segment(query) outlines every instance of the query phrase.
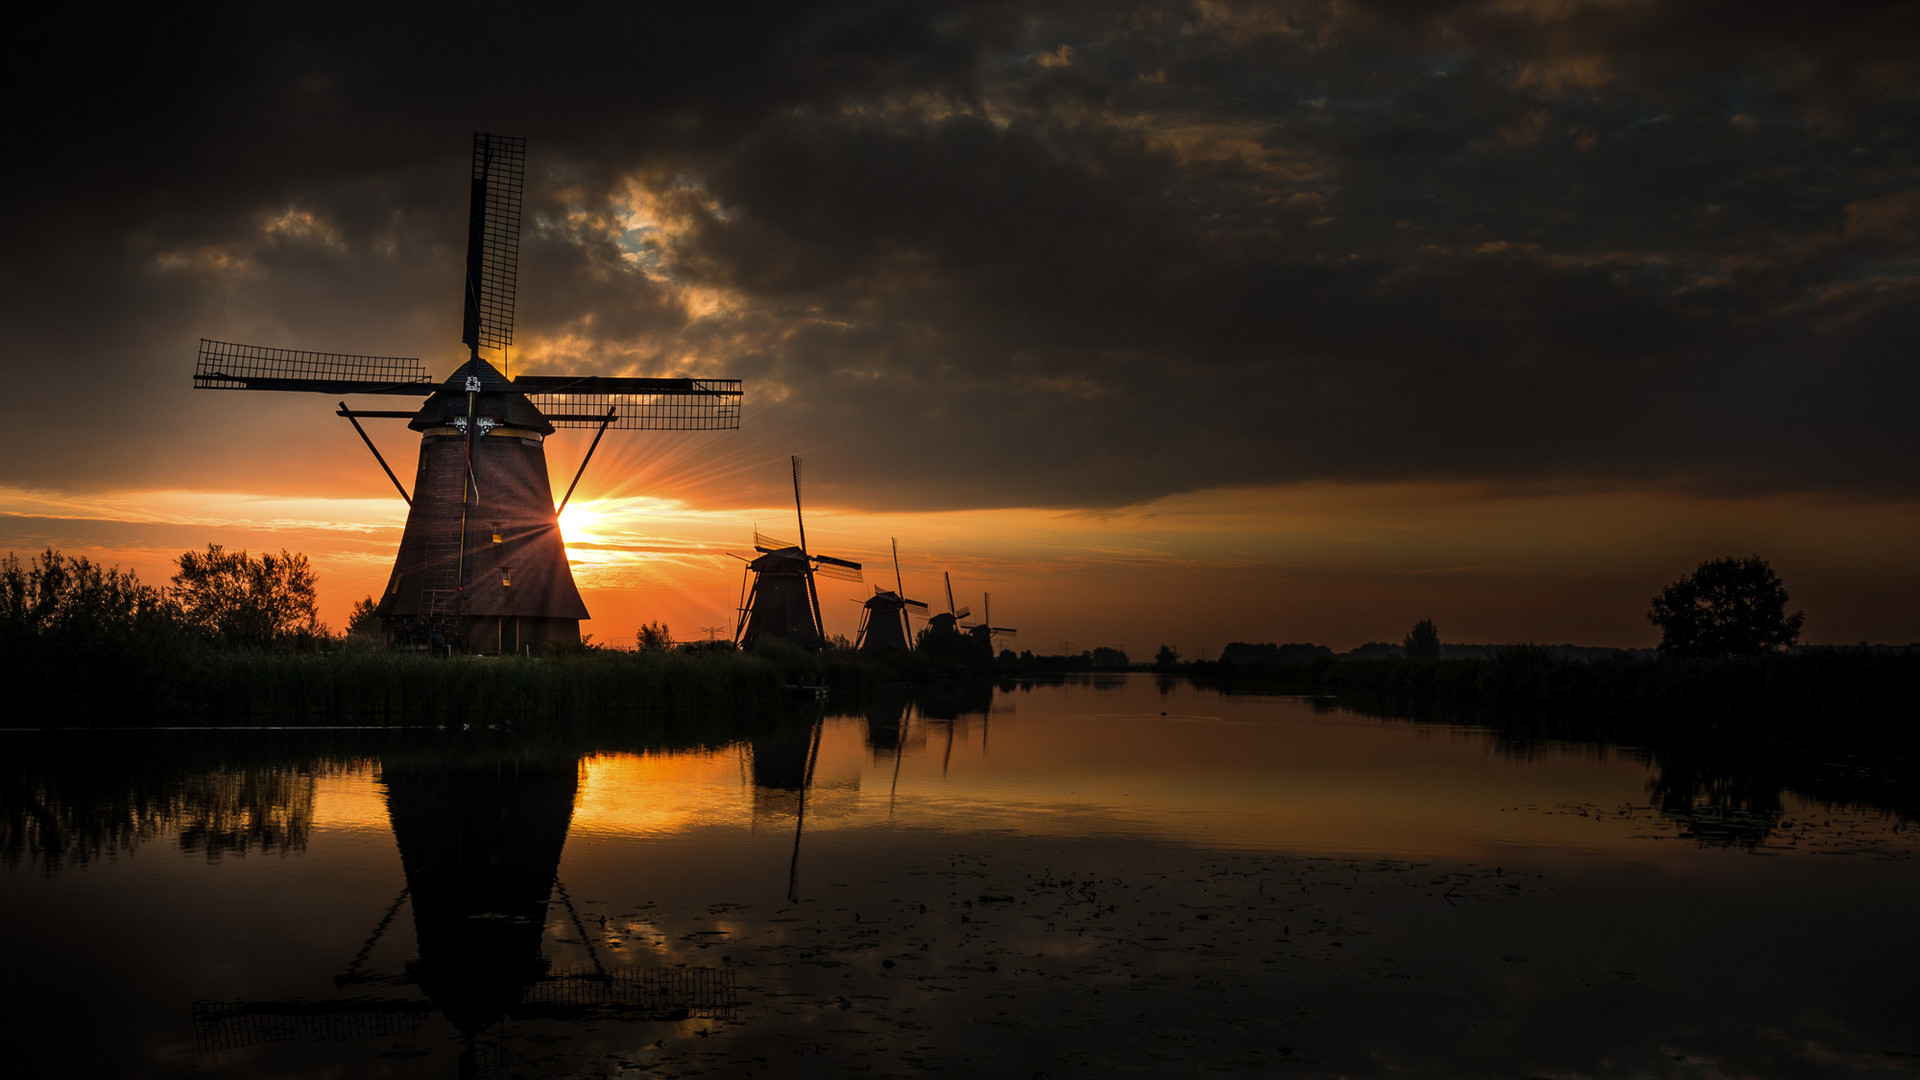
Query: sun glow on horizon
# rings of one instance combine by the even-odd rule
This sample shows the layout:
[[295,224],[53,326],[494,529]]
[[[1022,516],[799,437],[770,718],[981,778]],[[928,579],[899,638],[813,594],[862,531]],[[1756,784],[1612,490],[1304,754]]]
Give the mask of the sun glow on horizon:
[[[995,624],[1021,629],[1013,648],[1053,653],[1109,645],[1143,657],[1167,643],[1187,655],[1212,655],[1232,640],[1311,641],[1340,648],[1397,637],[1419,618],[1433,618],[1447,641],[1647,645],[1655,638],[1644,617],[1648,596],[1704,558],[1752,550],[1771,560],[1806,613],[1808,643],[1912,640],[1905,598],[1920,594],[1920,570],[1892,576],[1862,566],[1908,566],[1903,554],[1920,542],[1920,511],[1806,495],[1712,501],[1659,492],[1503,492],[1446,484],[1306,485],[1200,491],[1115,510],[1000,509],[971,511],[875,512],[808,503],[808,548],[865,564],[864,583],[818,580],[827,633],[852,637],[873,584],[894,587],[890,538],[897,538],[906,595],[944,608],[944,573],[952,576],[956,602],[981,612],[990,591]],[[640,467],[611,470],[619,482],[570,501],[560,527],[573,574],[593,617],[583,628],[603,643],[626,644],[641,623],[664,622],[680,641],[735,627],[755,530],[798,539],[779,479],[743,484],[740,458],[692,455],[669,466],[640,454]],[[322,621],[340,628],[354,602],[385,589],[407,511],[396,498],[267,495],[182,488],[87,493],[0,486],[0,547],[26,559],[47,547],[133,570],[151,584],[169,581],[180,553],[218,543],[232,549],[305,552],[319,576]],[[751,495],[748,505],[703,506],[700,491],[709,484]]]

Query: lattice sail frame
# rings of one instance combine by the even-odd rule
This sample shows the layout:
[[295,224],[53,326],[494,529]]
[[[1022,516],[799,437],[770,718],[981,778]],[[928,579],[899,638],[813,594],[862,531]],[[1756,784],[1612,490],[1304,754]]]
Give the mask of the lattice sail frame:
[[418,358],[383,357],[315,352],[306,350],[247,345],[202,339],[194,373],[194,388],[302,390],[327,393],[379,393],[428,394],[437,386]]
[[[559,393],[524,391],[529,401],[557,428],[600,428],[604,422],[611,430],[718,430],[739,428],[741,401],[741,381],[722,379],[691,379],[687,388],[649,393]],[[611,422],[606,421],[609,410],[615,412]]]
[[822,561],[829,557],[811,556],[815,563],[813,571],[815,576],[857,583],[864,583],[862,570],[859,564],[850,564],[837,560],[832,562]]
[[525,138],[475,133],[470,220],[465,343],[473,347],[503,349],[512,344],[518,249],[521,226],[526,147]]

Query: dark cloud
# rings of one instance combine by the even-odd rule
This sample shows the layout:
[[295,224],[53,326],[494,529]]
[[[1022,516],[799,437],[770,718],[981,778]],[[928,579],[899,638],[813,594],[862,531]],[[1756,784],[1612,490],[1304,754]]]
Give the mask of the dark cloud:
[[[198,336],[453,359],[467,131],[482,127],[530,137],[530,185],[518,315],[528,363],[561,370],[700,371],[746,378],[753,439],[808,453],[819,493],[873,506],[1113,505],[1216,484],[1427,478],[1681,485],[1707,491],[1835,489],[1912,494],[1920,222],[1920,66],[1911,4],[1860,4],[1813,19],[1801,4],[1374,2],[1353,4],[772,4],[756,9],[608,7],[535,17],[522,8],[471,8],[433,17],[386,8],[299,14],[247,7],[121,25],[89,49],[51,49],[14,73],[28,112],[5,259],[18,391],[48,406],[0,481],[90,486],[165,482],[225,455],[258,484],[291,482],[251,446],[334,423],[314,401],[258,403],[183,389]],[[191,447],[198,457],[130,450],[99,430],[148,446]]]

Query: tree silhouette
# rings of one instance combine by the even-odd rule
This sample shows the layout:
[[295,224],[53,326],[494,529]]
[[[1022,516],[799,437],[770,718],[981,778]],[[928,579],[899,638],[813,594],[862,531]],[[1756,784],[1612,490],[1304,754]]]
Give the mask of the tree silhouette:
[[50,548],[23,566],[13,552],[0,559],[0,648],[11,654],[34,640],[64,650],[83,650],[108,641],[124,641],[143,634],[154,635],[170,628],[171,611],[158,591],[141,583],[133,572],[102,566],[83,557],[69,557]]
[[1675,582],[1654,597],[1647,618],[1662,630],[1661,651],[1676,656],[1753,655],[1789,646],[1797,640],[1804,613],[1785,614],[1788,592],[1770,566],[1756,554],[1740,558],[1726,557],[1701,563],[1691,575]]
[[186,551],[178,558],[178,569],[172,579],[174,595],[187,622],[212,637],[231,644],[260,645],[319,632],[317,621],[316,578],[304,554],[283,552],[252,558],[244,551],[229,553],[221,545],[210,544],[205,552]]
[[350,613],[346,629],[348,635],[374,639],[378,639],[381,630],[376,610],[376,605],[370,595],[356,602]]
[[1403,640],[1404,655],[1409,659],[1424,660],[1434,660],[1440,657],[1440,640],[1434,621],[1424,619],[1416,623]]
[[672,648],[673,642],[668,626],[663,622],[642,624],[636,632],[636,644],[641,652],[665,652]]

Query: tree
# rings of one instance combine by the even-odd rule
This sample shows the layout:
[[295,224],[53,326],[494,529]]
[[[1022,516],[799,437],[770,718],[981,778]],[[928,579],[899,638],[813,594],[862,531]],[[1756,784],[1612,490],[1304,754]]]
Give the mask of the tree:
[[1180,659],[1177,650],[1163,643],[1155,654],[1154,667],[1159,670],[1164,671],[1171,670],[1176,667]]
[[664,652],[670,650],[673,643],[669,629],[664,622],[642,624],[636,632],[636,645],[642,652]]
[[1675,582],[1654,597],[1647,618],[1662,630],[1661,651],[1674,656],[1754,655],[1790,646],[1798,639],[1804,613],[1785,614],[1788,592],[1770,566],[1756,554],[1740,558],[1726,557],[1701,563],[1691,575]]
[[253,558],[244,551],[229,553],[221,545],[210,544],[205,552],[186,551],[178,558],[178,569],[172,579],[174,596],[187,622],[213,638],[230,644],[263,645],[296,637],[318,634],[316,578],[304,554],[282,552]]
[[381,629],[376,611],[377,606],[370,595],[356,602],[350,613],[346,631],[347,635],[375,639],[379,638]]
[[1437,660],[1440,655],[1440,641],[1435,622],[1424,619],[1416,623],[1403,640],[1404,655],[1409,659],[1422,660]]
[[69,650],[95,644],[165,631],[170,613],[158,590],[141,583],[133,572],[101,566],[83,557],[68,557],[50,548],[23,566],[13,552],[0,559],[0,644],[10,650],[34,640]]

